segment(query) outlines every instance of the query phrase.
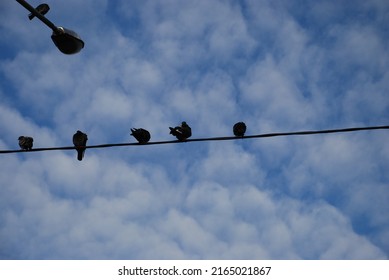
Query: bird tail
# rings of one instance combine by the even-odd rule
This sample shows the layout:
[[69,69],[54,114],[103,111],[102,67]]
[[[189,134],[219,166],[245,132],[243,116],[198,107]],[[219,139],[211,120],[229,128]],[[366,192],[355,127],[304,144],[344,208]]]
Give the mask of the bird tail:
[[169,127],[170,131],[170,135],[171,134],[174,136],[178,135],[177,134],[177,130],[175,128],[171,127]]
[[31,12],[28,16],[28,17],[31,21],[35,16],[35,14],[34,16]]
[[84,157],[85,149],[81,149],[77,150],[77,159],[80,161],[82,161],[83,157]]

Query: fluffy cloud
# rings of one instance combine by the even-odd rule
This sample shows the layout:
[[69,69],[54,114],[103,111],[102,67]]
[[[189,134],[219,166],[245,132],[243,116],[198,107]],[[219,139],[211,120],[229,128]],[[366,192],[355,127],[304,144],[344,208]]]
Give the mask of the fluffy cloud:
[[[304,1],[297,7],[286,1],[184,1],[116,1],[114,6],[106,1],[83,1],[53,2],[48,18],[77,31],[87,44],[78,55],[66,56],[58,52],[49,40],[50,31],[38,21],[28,22],[22,7],[16,3],[1,4],[6,12],[0,23],[4,35],[0,40],[0,108],[0,149],[18,149],[17,138],[20,134],[34,136],[34,147],[68,146],[75,131],[79,128],[88,134],[90,144],[133,141],[129,133],[130,127],[143,127],[151,131],[152,141],[173,139],[168,128],[186,120],[193,128],[193,137],[232,135],[232,124],[245,120],[250,134],[292,130],[331,128],[358,125],[382,125],[388,120],[386,39],[381,26],[387,6],[379,1],[368,3],[356,2],[355,7],[323,1],[312,3]],[[78,163],[75,150],[0,155],[0,241],[0,259],[314,259],[388,259],[388,167],[389,151],[386,144],[387,131],[375,131],[341,135],[237,140],[228,142],[123,147],[87,150],[84,161]]]

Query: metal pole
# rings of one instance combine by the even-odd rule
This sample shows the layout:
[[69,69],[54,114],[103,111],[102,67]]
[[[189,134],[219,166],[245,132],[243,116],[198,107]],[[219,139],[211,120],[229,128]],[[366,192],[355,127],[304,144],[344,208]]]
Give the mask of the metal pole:
[[38,18],[45,24],[50,28],[54,31],[52,32],[58,33],[58,27],[44,16],[38,12],[35,8],[30,5],[30,4],[23,0],[15,0],[29,11],[35,16]]

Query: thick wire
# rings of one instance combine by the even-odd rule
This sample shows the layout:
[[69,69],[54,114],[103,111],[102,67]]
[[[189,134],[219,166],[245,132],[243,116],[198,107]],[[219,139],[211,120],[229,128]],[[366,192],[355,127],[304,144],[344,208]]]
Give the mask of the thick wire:
[[[212,141],[217,141],[236,140],[241,139],[264,138],[287,136],[310,135],[319,134],[323,134],[340,133],[360,131],[373,130],[384,130],[389,129],[389,126],[372,126],[368,127],[358,127],[337,129],[323,130],[300,131],[294,132],[288,132],[268,133],[264,134],[250,135],[239,137],[233,136],[221,137],[199,138],[188,139],[184,141],[175,140],[167,141],[160,141],[150,142],[142,144],[138,143],[127,143],[105,144],[85,146],[86,149],[94,149],[114,147],[129,146],[144,146],[151,145],[172,144],[193,142]],[[28,150],[0,150],[0,154],[18,153],[25,152],[38,152],[43,151],[66,150],[72,150],[76,148],[73,146],[65,146],[63,147],[35,148]]]

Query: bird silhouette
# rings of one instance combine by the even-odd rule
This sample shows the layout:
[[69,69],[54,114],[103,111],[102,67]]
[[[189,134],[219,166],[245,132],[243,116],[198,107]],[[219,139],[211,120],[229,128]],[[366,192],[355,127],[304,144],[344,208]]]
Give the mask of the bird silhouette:
[[[36,8],[35,7],[36,11],[42,15],[45,15],[50,9],[49,5],[44,3],[39,5]],[[35,16],[33,13],[30,13],[28,16],[31,21]]]
[[22,150],[31,150],[33,146],[33,138],[28,136],[21,136],[17,139],[19,140],[19,145]]
[[234,124],[233,128],[233,132],[235,136],[239,137],[243,137],[246,131],[246,124],[243,122],[239,122],[235,124]]
[[173,128],[174,127],[169,127],[170,131],[170,135],[171,134],[181,141],[184,141],[192,135],[191,128],[184,120],[181,124],[181,126],[177,126]]
[[131,134],[140,144],[144,144],[146,143],[150,140],[151,136],[149,132],[149,131],[146,130],[142,128],[135,129],[137,128],[132,128],[131,130]]
[[86,146],[85,148],[88,139],[87,134],[84,133],[79,130],[77,130],[77,131],[73,136],[73,143],[76,148],[78,155],[77,153],[77,158],[80,162],[83,159],[86,148]]

